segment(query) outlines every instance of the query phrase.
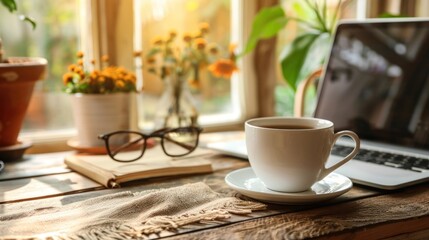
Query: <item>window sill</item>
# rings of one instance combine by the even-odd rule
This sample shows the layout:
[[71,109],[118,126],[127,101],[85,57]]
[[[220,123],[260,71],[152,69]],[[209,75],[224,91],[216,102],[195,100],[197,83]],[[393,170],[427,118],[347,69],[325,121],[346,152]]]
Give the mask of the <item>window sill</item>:
[[[68,140],[76,136],[76,129],[66,129],[68,130],[56,131],[36,132],[32,132],[22,133],[20,136],[21,139],[24,139],[32,142],[32,147],[27,150],[25,154],[31,154],[48,153],[66,151],[74,150],[67,143]],[[231,131],[243,130],[243,123],[238,121],[233,123],[227,124],[213,124],[204,127],[204,133]]]
[[72,138],[76,136],[76,130],[72,129],[66,129],[59,131],[48,131],[32,132],[28,132],[20,134],[20,138],[26,140],[31,141],[33,145],[26,152],[27,154],[42,153],[56,152],[65,151],[69,151],[73,149],[67,145],[67,141]]

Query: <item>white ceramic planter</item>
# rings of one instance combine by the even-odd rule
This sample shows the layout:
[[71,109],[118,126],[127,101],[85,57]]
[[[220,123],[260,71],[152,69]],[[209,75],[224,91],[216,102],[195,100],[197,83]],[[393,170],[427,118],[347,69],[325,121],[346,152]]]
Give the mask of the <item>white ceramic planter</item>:
[[130,107],[134,94],[132,93],[116,93],[112,94],[75,94],[71,95],[74,120],[78,133],[77,139],[76,139],[81,147],[96,147],[103,146],[104,142],[98,138],[98,135],[120,130],[129,130],[131,121],[130,116]]

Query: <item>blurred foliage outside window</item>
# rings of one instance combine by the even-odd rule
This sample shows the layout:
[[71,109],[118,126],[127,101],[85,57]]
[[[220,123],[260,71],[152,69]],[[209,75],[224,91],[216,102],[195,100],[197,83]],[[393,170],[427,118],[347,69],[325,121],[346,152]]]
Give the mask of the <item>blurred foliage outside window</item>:
[[[5,56],[45,57],[49,63],[47,77],[42,81],[38,82],[29,107],[23,130],[27,132],[53,130],[61,130],[73,127],[70,102],[67,94],[61,93],[61,76],[66,70],[68,64],[75,61],[75,53],[83,47],[79,46],[81,29],[90,22],[83,22],[80,13],[83,0],[17,0],[19,13],[32,17],[37,23],[37,27],[34,31],[29,24],[18,20],[16,15],[8,13],[5,8],[0,8],[0,36],[3,41]],[[174,28],[180,35],[202,22],[208,22],[211,27],[210,38],[226,48],[230,42],[231,22],[231,0],[161,0],[157,1],[135,0],[130,4],[138,8],[133,11],[139,14],[139,22],[134,22],[138,27],[141,40],[140,45],[134,45],[139,50],[146,50],[155,37],[166,33]],[[194,92],[199,103],[202,114],[224,113],[228,114],[237,110],[232,107],[232,96],[231,81],[215,79],[207,73],[200,90]],[[275,90],[276,102],[276,114],[281,115],[293,115],[294,95],[294,89],[283,80],[281,65],[277,64],[278,85]],[[159,96],[162,92],[162,81],[144,73],[142,77],[144,81],[144,112],[143,117],[150,119],[156,109],[156,103]],[[285,46],[298,36],[306,31],[297,21],[290,21],[285,28],[278,32],[277,55],[281,56]],[[305,0],[280,0],[280,4],[284,11],[285,15],[305,19],[314,17],[314,13],[307,8],[302,7]],[[343,0],[339,18],[356,18],[357,0]],[[314,108],[316,96],[316,91],[313,87],[307,94],[307,100],[306,115],[310,115]],[[326,0],[327,6],[327,12],[333,12],[339,0]],[[307,76],[311,71],[300,75]],[[125,22],[134,21],[128,18]],[[315,0],[321,3],[325,0]]]
[[32,17],[37,22],[37,27],[33,30],[30,25],[24,22],[17,20],[17,15],[10,14],[5,8],[0,8],[0,35],[3,41],[3,45],[5,53],[5,57],[11,56],[42,57],[48,59],[48,67],[46,76],[44,80],[37,83],[34,92],[27,114],[24,124],[24,131],[42,131],[56,129],[72,128],[73,124],[71,117],[69,102],[64,93],[61,92],[62,84],[61,80],[68,64],[73,60],[78,49],[79,37],[79,0],[17,0],[18,9],[19,13]]
[[[24,123],[23,131],[29,133],[62,130],[74,128],[69,96],[62,92],[62,76],[67,70],[67,66],[76,60],[76,52],[83,49],[89,49],[85,46],[80,46],[82,29],[87,28],[90,22],[81,19],[82,4],[86,4],[86,0],[17,0],[19,13],[33,18],[37,22],[37,27],[34,31],[30,25],[22,21],[16,20],[17,16],[9,13],[6,9],[0,7],[0,37],[2,38],[6,57],[14,56],[42,57],[48,59],[48,71],[45,79],[37,83]],[[133,12],[139,14],[138,18],[132,19],[131,15],[121,16],[127,20],[122,22],[128,23],[140,19],[138,31],[141,35],[141,45],[135,48],[145,51],[156,37],[165,34],[174,29],[180,34],[186,33],[190,29],[197,29],[198,23],[207,22],[211,25],[209,38],[217,43],[227,51],[230,40],[231,0],[167,0],[152,1],[142,0],[127,2],[135,8]],[[216,113],[232,113],[237,110],[232,107],[231,99],[231,81],[216,79],[209,74],[201,73],[205,75],[201,85],[201,89],[194,91],[195,97],[200,105],[200,115],[206,115]],[[146,112],[142,115],[150,121],[156,109],[158,98],[162,92],[162,80],[155,78],[144,72],[143,78],[144,82],[143,103],[140,108]]]
[[[227,53],[231,38],[231,0],[190,0],[146,1],[140,0],[136,10],[139,15],[134,23],[139,25],[137,33],[138,48],[144,52],[152,47],[153,41],[158,37],[167,35],[172,29],[177,33],[177,37],[181,39],[184,34],[189,34],[194,35],[198,34],[198,25],[203,22],[209,23],[210,28],[207,36],[208,44],[216,42],[221,53]],[[215,114],[232,114],[235,110],[232,101],[231,84],[230,80],[215,77],[205,69],[200,69],[200,83],[198,89],[191,89],[194,97],[196,101],[200,116],[209,116]],[[144,88],[141,101],[141,107],[139,107],[139,128],[148,129],[152,128],[154,116],[157,109],[158,100],[162,93],[163,89],[163,81],[155,75],[149,73],[145,67],[144,62],[142,74]],[[218,118],[218,122],[223,120]]]

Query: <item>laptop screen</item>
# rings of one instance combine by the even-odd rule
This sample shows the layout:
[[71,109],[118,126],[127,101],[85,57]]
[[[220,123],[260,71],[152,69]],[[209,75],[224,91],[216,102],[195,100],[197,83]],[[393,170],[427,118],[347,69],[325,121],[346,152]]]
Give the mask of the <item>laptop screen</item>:
[[419,20],[411,21],[393,20],[396,22],[345,22],[338,25],[330,55],[325,71],[325,75],[319,89],[318,103],[315,112],[315,117],[328,119],[334,122],[336,131],[346,129],[354,130],[362,139],[373,140],[425,149],[429,149],[429,20]]

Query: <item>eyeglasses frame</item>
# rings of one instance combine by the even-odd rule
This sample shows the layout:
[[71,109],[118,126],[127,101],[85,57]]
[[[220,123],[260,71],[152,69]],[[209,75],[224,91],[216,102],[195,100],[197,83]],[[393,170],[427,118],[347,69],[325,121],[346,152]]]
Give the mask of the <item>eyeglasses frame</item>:
[[[203,128],[196,126],[189,126],[191,127],[168,128],[164,128],[160,129],[148,134],[136,131],[124,130],[116,131],[104,134],[100,134],[98,137],[99,139],[104,140],[105,146],[108,154],[112,160],[120,162],[132,162],[137,160],[141,158],[144,154],[146,150],[147,146],[147,140],[151,138],[160,138],[161,146],[165,155],[172,157],[181,157],[189,154],[193,152],[198,146],[200,133],[203,131]],[[139,156],[130,160],[119,160],[115,158],[116,152],[112,152],[109,146],[109,138],[113,135],[121,133],[136,134],[141,136],[143,138],[139,138],[138,141],[144,140],[142,147],[143,148]],[[176,131],[180,129],[192,129],[192,131],[196,131],[197,135],[195,146],[192,147],[187,153],[183,154],[175,155],[169,154],[166,150],[164,145],[165,135],[168,133]],[[135,142],[127,143],[132,145]]]

